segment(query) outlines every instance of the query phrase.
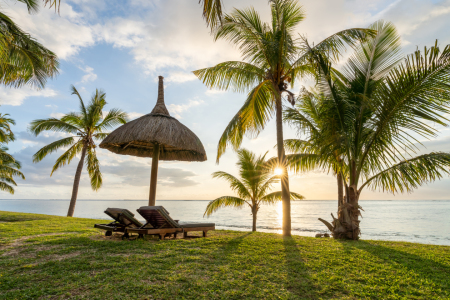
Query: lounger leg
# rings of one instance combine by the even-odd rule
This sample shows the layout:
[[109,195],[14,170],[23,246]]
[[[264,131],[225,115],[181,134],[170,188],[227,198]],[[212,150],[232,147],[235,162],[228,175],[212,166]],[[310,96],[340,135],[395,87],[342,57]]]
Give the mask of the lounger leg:
[[129,232],[128,234],[127,232],[123,234],[122,239],[122,240],[129,239],[130,235],[129,237]]
[[105,234],[105,236],[111,236],[112,235],[112,231],[106,231]]
[[187,232],[183,232],[183,238],[187,238],[188,236]]
[[139,234],[138,237],[138,239],[143,239],[144,237],[144,235],[143,234]]
[[178,238],[177,237],[177,233],[172,234],[174,235],[174,239]]
[[207,231],[203,231],[203,237],[207,237]]
[[159,234],[160,240],[164,240],[165,238],[165,234]]

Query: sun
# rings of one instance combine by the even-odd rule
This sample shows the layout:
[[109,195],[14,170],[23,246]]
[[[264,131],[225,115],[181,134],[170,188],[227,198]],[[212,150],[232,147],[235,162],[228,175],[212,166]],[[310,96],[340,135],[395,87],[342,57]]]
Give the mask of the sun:
[[283,170],[280,168],[275,168],[274,170],[274,174],[279,176],[279,175],[283,174]]

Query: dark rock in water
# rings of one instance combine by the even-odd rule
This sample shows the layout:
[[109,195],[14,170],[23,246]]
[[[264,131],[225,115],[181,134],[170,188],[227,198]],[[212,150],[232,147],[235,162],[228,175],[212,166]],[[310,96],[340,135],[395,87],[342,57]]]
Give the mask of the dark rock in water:
[[319,238],[324,237],[322,236],[324,235],[319,233],[314,236],[317,238]]
[[322,236],[325,237],[329,238],[331,236],[327,233],[326,233]]

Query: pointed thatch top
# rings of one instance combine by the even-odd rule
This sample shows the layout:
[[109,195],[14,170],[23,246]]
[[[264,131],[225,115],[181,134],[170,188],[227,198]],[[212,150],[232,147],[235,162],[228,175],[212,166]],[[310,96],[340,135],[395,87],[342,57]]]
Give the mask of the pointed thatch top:
[[151,113],[132,121],[121,126],[112,132],[101,142],[100,147],[122,155],[129,155],[141,157],[153,157],[153,146],[158,143],[160,147],[160,151],[159,160],[166,160],[191,161],[204,161],[207,159],[205,150],[200,140],[192,131],[170,115],[164,103],[163,77],[159,75],[158,98],[157,102]]
[[157,102],[151,113],[152,114],[162,114],[170,116],[170,115],[165,105],[164,100],[164,93],[163,76],[158,76],[159,80],[158,89],[158,95]]

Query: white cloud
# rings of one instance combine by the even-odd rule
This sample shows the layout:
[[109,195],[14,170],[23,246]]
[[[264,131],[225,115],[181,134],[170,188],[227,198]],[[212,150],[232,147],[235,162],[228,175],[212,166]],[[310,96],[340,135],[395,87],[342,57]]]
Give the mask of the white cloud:
[[24,87],[19,89],[10,88],[2,86],[0,86],[0,105],[8,105],[17,106],[21,105],[26,98],[31,97],[53,97],[57,95],[56,91],[48,88],[41,90],[35,90],[28,87]]
[[228,91],[222,90],[210,89],[206,91],[205,94],[209,96],[220,94],[226,93]]
[[57,113],[52,113],[51,112],[50,117],[59,119],[65,115],[64,113],[60,113],[56,112]]
[[23,30],[29,33],[35,38],[49,49],[56,53],[60,59],[66,59],[78,53],[81,48],[91,46],[95,44],[95,38],[93,30],[84,20],[83,14],[74,11],[72,7],[63,1],[61,4],[61,15],[56,14],[53,9],[46,9],[42,8],[38,14],[29,15],[24,5],[19,6],[14,9],[7,8],[2,6],[2,11],[18,23]]
[[110,20],[103,25],[97,24],[93,27],[98,39],[107,43],[113,44],[114,47],[122,48],[123,47],[133,47],[143,40],[147,33],[151,28],[151,24],[147,24],[142,21],[136,21],[131,19],[115,18]]
[[180,114],[188,110],[192,107],[198,106],[199,105],[203,103],[203,101],[201,100],[192,100],[192,99],[186,104],[182,104],[176,105],[178,104],[172,104],[168,105],[168,109],[170,113],[171,114],[176,118],[181,119],[181,118]]
[[94,69],[88,66],[87,66],[83,69],[84,68],[79,68],[81,69],[85,72],[87,73],[82,77],[81,82],[85,83],[86,82],[91,82],[96,80],[97,78],[97,74],[93,73]]
[[135,112],[129,112],[128,115],[130,120],[133,120],[143,116],[144,115],[143,113]]
[[185,72],[172,72],[166,79],[167,82],[170,82],[181,83],[196,80],[197,80],[197,78],[194,74]]

